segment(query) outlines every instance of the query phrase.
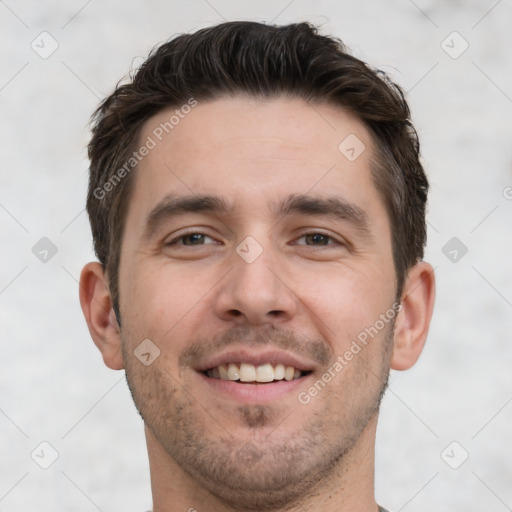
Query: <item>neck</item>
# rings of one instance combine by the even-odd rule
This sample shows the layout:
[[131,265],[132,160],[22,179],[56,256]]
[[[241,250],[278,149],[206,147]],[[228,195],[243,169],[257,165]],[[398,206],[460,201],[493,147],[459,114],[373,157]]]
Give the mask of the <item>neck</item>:
[[[321,482],[297,503],[278,509],[272,509],[272,512],[287,511],[321,510],[325,512],[377,512],[377,507],[374,497],[374,469],[375,437],[377,422],[377,413],[370,421],[354,446]],[[178,466],[162,447],[146,426],[146,436],[150,466],[153,501],[153,512],[180,512],[185,511],[234,512],[239,509],[233,508],[217,498]]]

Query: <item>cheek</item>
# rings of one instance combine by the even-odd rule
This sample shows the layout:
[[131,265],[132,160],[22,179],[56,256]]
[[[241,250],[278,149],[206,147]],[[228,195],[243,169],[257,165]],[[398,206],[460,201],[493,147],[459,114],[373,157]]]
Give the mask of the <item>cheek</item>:
[[126,275],[131,274],[131,278],[125,277],[121,298],[121,307],[123,314],[123,322],[130,331],[130,338],[148,338],[153,340],[161,346],[169,340],[178,330],[182,332],[199,307],[209,288],[207,280],[200,277],[197,273],[189,272],[177,267],[172,268],[168,265],[153,264],[141,265],[135,270],[126,269]]
[[357,337],[360,332],[375,322],[390,306],[393,295],[393,290],[388,278],[386,283],[375,268],[366,267],[362,268],[352,268],[348,265],[308,271],[301,274],[300,279],[296,276],[296,285],[297,294],[309,315],[325,338],[332,341],[333,348],[337,354],[345,349],[347,344]]

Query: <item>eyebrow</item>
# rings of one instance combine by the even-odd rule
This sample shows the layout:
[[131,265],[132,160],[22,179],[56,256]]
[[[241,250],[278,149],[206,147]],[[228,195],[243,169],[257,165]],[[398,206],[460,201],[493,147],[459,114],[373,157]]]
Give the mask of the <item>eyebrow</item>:
[[[276,216],[285,217],[294,214],[299,214],[313,216],[326,216],[347,221],[352,224],[365,236],[371,238],[370,224],[367,213],[361,208],[338,195],[319,197],[293,194],[276,204],[272,205],[272,211]],[[164,222],[173,217],[183,214],[209,212],[216,215],[229,215],[233,210],[233,206],[224,198],[219,196],[200,194],[181,196],[171,194],[164,197],[151,211],[146,218],[144,230],[144,238],[149,239]]]
[[338,195],[316,197],[305,195],[291,195],[284,201],[280,203],[276,211],[280,215],[300,214],[314,216],[320,215],[345,220],[352,224],[366,237],[371,238],[370,222],[367,213],[361,208]]
[[183,196],[179,196],[170,194],[164,197],[151,211],[146,218],[144,230],[144,237],[148,239],[153,235],[160,225],[170,218],[177,216],[181,214],[203,212],[210,212],[216,214],[224,213],[229,214],[233,209],[224,198],[217,196],[198,194]]

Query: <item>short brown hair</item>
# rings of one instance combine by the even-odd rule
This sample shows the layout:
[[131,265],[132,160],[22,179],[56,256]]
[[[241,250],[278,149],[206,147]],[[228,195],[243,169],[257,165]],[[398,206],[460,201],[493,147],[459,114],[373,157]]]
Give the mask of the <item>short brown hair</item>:
[[372,69],[362,61],[350,55],[342,42],[336,38],[320,35],[314,26],[304,23],[276,26],[244,21],[224,23],[174,38],[154,50],[128,83],[118,85],[114,92],[102,102],[92,117],[92,137],[88,147],[90,162],[90,177],[87,205],[97,257],[106,270],[115,311],[119,319],[119,295],[118,272],[124,223],[131,191],[132,173],[127,172],[126,164],[132,157],[142,125],[147,119],[164,109],[184,105],[192,98],[198,101],[242,94],[263,98],[284,96],[301,98],[310,103],[325,103],[345,109],[363,122],[374,138],[376,153],[372,166],[372,178],[384,201],[390,219],[394,262],[396,270],[397,294],[401,292],[407,270],[421,259],[426,241],[425,216],[428,182],[419,159],[419,140],[410,119],[410,112],[402,90],[381,71]]

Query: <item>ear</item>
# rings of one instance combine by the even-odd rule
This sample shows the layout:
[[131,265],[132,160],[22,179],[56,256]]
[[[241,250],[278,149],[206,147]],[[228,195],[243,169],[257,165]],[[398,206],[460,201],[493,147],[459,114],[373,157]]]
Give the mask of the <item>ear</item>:
[[435,281],[434,270],[431,265],[425,262],[419,262],[409,270],[402,294],[401,309],[397,316],[395,327],[393,352],[391,362],[391,368],[397,370],[406,370],[414,365],[422,352],[426,339],[433,311],[435,295]]
[[120,330],[112,306],[112,302],[105,274],[102,265],[97,262],[90,262],[81,271],[79,293],[81,306],[92,338],[102,355],[105,363],[109,368],[117,370],[124,368],[121,346]]

